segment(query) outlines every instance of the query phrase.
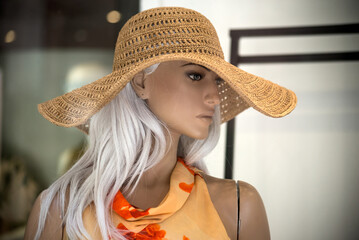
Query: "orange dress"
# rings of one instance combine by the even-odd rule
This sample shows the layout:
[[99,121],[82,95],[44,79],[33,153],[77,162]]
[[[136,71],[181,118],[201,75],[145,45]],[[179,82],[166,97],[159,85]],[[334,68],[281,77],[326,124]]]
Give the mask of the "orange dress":
[[169,191],[158,207],[143,210],[136,208],[129,203],[119,191],[116,196],[113,203],[113,221],[117,227],[127,239],[153,239],[160,240],[165,239],[172,240],[190,240],[207,239],[226,240],[230,239],[222,222],[211,200],[205,181],[201,175],[201,171],[195,168],[187,166],[183,160],[179,158],[173,171],[171,177]]

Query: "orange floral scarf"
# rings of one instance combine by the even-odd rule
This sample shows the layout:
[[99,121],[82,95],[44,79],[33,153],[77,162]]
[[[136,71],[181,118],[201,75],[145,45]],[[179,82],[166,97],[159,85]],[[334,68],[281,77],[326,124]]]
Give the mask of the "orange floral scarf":
[[182,240],[209,239],[224,239],[228,240],[229,238],[218,214],[210,198],[206,184],[201,175],[201,171],[195,168],[186,165],[183,159],[179,158],[177,163],[171,175],[170,186],[169,192],[158,206],[144,210],[132,206],[124,197],[120,191],[116,194],[113,204],[113,220],[119,230],[125,230],[122,234],[128,239],[178,239]]

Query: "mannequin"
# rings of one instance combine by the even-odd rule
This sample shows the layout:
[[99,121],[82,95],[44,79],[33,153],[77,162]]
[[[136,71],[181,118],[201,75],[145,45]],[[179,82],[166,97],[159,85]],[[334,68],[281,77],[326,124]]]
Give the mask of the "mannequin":
[[[269,228],[264,206],[260,196],[254,187],[239,180],[239,193],[236,181],[216,178],[209,175],[203,159],[216,145],[219,137],[219,125],[250,106],[272,117],[281,117],[292,111],[296,103],[296,96],[291,91],[225,63],[214,29],[206,18],[193,10],[180,8],[157,8],[137,14],[126,23],[120,33],[116,46],[113,73],[88,85],[39,105],[39,111],[48,120],[58,125],[68,127],[74,126],[89,134],[89,148],[73,167],[39,196],[30,215],[24,239],[204,239],[270,239]],[[188,31],[179,31],[178,27],[183,27],[183,22],[192,22]],[[160,24],[175,24],[167,27],[164,31]],[[140,41],[144,42],[142,46],[130,47]],[[208,30],[202,30],[203,26],[207,26]],[[146,31],[140,29],[148,27]]]
[[[129,83],[139,97],[147,101],[148,107],[159,119],[165,123],[169,131],[166,137],[171,143],[167,148],[165,154],[159,163],[144,173],[139,180],[131,195],[125,197],[132,204],[142,209],[157,206],[165,196],[169,189],[170,176],[176,162],[179,138],[182,134],[195,139],[204,139],[208,137],[209,129],[214,113],[214,108],[220,103],[217,88],[218,81],[223,81],[214,73],[198,65],[192,65],[182,66],[189,63],[182,61],[162,62],[152,74],[146,75],[142,72],[136,75],[133,80]],[[240,239],[269,239],[269,229],[265,211],[261,198],[255,188],[242,181],[240,185],[241,208],[241,224]],[[237,218],[235,209],[237,201],[235,193],[235,184],[230,180],[219,179],[205,175],[211,197],[226,228],[231,239],[236,239],[237,230],[236,226]],[[61,211],[56,206],[56,200],[52,204],[49,213],[51,217],[45,223],[44,233],[48,232],[52,239],[61,239]],[[36,228],[29,229],[30,226],[36,226],[40,204],[39,197],[30,216],[25,238],[32,239]],[[92,229],[87,229],[96,240],[100,237],[99,231],[91,232]],[[40,239],[49,239],[44,236]],[[58,229],[54,234],[53,229]],[[149,190],[152,194],[148,195]]]

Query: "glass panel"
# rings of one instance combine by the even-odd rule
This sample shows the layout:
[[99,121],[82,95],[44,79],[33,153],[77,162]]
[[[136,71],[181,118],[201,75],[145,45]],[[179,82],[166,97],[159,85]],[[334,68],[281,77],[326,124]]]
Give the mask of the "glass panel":
[[[39,191],[48,186],[63,173],[80,154],[85,144],[86,136],[80,131],[74,128],[67,129],[55,126],[41,116],[37,110],[37,104],[58,96],[66,92],[111,73],[112,69],[113,54],[118,32],[126,21],[139,10],[139,1],[113,0],[109,1],[33,0],[2,1],[0,5],[0,26],[3,34],[0,42],[1,54],[0,70],[2,77],[2,97],[1,163],[0,186],[0,234],[4,234],[25,223],[33,202]],[[22,238],[21,232],[17,234]]]
[[[298,100],[297,108],[289,115],[280,119],[269,118],[252,109],[245,111],[242,116],[236,118],[235,165],[235,179],[240,179],[251,183],[257,188],[266,204],[267,213],[271,222],[272,235],[285,240],[288,233],[296,233],[299,225],[301,229],[308,229],[299,236],[295,235],[290,239],[322,239],[323,233],[340,238],[341,229],[352,228],[345,224],[354,224],[359,221],[358,214],[353,215],[352,211],[356,208],[359,201],[355,183],[359,182],[358,170],[359,166],[359,123],[359,87],[358,74],[359,62],[350,62],[273,64],[257,64],[241,66],[245,70],[274,81],[293,90],[297,94]],[[291,221],[283,221],[283,219],[295,219],[295,224]]]

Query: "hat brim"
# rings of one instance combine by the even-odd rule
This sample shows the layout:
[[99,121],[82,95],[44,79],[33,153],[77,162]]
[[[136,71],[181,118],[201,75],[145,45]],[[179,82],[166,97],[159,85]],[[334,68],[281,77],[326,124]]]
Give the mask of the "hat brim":
[[185,53],[181,54],[177,53],[176,56],[168,55],[162,55],[141,63],[135,63],[131,71],[125,72],[113,72],[89,84],[83,86],[70,92],[45,102],[38,105],[39,112],[49,121],[59,126],[67,127],[71,127],[75,126],[86,132],[81,126],[85,124],[91,116],[97,112],[114,98],[133,77],[136,73],[156,63],[177,60],[182,60],[200,64],[215,72],[220,77],[225,81],[219,88],[219,92],[221,100],[221,112],[222,122],[228,121],[249,107],[252,107],[258,111],[268,116],[277,118],[282,117],[288,114],[295,108],[297,101],[296,95],[292,91],[265,79],[247,72],[227,62],[221,58],[203,54]]
[[112,100],[119,91],[126,85],[129,74],[122,75],[120,72],[113,72],[93,82],[76,89],[63,95],[54,98],[40,104],[38,104],[38,110],[42,116],[54,124],[64,127],[72,127],[85,124],[91,116],[97,112],[105,105]]
[[[221,108],[226,108],[225,110],[228,116],[222,116],[222,122],[228,121],[234,117],[239,113],[246,109],[243,105],[247,105],[268,116],[275,118],[283,117],[293,111],[297,103],[297,98],[295,92],[263,78],[247,72],[219,58],[218,59],[206,56],[202,56],[197,62],[217,73],[230,87],[227,98],[221,100]],[[230,90],[234,90],[235,93],[231,92]],[[227,99],[228,103],[224,103]],[[227,108],[234,108],[231,110]]]

